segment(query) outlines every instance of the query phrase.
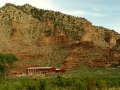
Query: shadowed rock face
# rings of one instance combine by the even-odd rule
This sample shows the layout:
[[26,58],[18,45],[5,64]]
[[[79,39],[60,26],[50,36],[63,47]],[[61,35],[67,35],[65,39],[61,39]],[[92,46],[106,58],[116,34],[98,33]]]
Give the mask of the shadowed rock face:
[[[103,27],[93,26],[91,22],[90,22],[84,18],[80,18],[60,13],[61,12],[57,12],[46,10],[38,9],[28,4],[26,4],[22,6],[18,6],[9,3],[4,6],[0,8],[0,53],[12,53],[16,55],[20,58],[21,61],[17,62],[18,67],[25,68],[29,66],[48,66],[68,68],[73,68],[80,65],[84,64],[91,67],[104,67],[115,64],[119,64],[119,62],[118,58],[120,57],[119,52],[119,47],[120,36],[117,32],[107,29]],[[111,59],[108,57],[110,52],[115,52],[111,54]]]

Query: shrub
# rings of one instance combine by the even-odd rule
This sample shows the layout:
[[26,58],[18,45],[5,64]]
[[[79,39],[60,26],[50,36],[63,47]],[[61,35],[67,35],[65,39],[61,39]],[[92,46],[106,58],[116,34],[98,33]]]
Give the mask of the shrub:
[[72,90],[86,90],[86,86],[85,82],[84,82],[80,80],[76,80],[74,84],[73,82],[71,89],[72,87]]
[[46,90],[46,88],[47,84],[45,79],[41,79],[40,82],[39,90]]
[[98,80],[96,84],[97,88],[100,90],[105,90],[106,86],[106,85],[105,81],[101,80]]

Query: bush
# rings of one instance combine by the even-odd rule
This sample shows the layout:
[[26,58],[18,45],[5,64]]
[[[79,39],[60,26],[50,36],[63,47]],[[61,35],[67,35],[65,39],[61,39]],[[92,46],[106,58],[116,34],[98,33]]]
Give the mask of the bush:
[[94,90],[96,86],[96,77],[87,77],[86,84],[87,82],[87,90]]
[[71,89],[72,87],[72,90],[86,90],[86,86],[85,82],[84,82],[80,80],[76,80],[74,84],[73,82]]
[[105,90],[106,86],[106,85],[105,81],[101,80],[100,80],[98,81],[97,81],[96,85],[99,90]]
[[[45,79],[41,79],[40,82],[39,90],[46,90],[46,88],[47,84]],[[33,90],[34,90],[34,89],[33,88]]]

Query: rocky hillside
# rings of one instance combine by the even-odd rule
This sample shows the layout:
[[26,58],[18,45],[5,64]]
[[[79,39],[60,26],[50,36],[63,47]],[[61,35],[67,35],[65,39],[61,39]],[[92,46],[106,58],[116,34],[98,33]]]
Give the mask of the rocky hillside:
[[85,65],[91,67],[104,67],[115,66],[119,65],[120,59],[119,61],[120,55],[120,35],[116,32],[100,26],[94,26],[91,22],[84,18],[76,17],[53,11],[40,9],[34,7],[28,4],[26,4],[22,6],[17,6],[13,4],[8,3],[4,5],[6,6],[1,7],[0,10],[0,53],[12,53],[18,56],[20,60],[20,61],[15,63],[20,69],[25,71],[26,67],[33,66],[51,66],[60,68],[61,67],[69,70],[70,69],[78,67],[81,65]]

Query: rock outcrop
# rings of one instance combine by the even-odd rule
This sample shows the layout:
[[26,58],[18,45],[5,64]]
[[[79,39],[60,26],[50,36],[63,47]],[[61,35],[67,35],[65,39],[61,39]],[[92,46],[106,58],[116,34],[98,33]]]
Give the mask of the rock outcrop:
[[110,43],[110,47],[112,47],[116,46],[116,35],[115,37],[114,32],[112,32],[111,35],[109,43]]

